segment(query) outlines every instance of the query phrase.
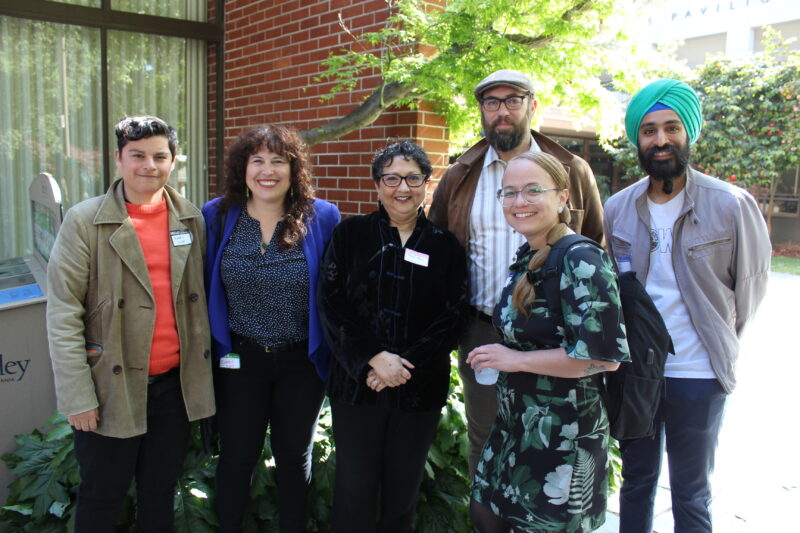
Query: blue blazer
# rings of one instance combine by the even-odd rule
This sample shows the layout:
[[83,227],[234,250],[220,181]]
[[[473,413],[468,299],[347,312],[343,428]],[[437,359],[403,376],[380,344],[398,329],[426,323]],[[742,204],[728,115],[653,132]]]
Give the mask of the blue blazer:
[[[202,208],[207,230],[207,243],[205,267],[205,283],[213,351],[216,360],[232,351],[232,343],[228,323],[228,304],[221,276],[220,267],[223,250],[232,233],[242,209],[242,205],[231,206],[228,212],[221,232],[218,226],[218,210],[222,198],[216,198],[206,203]],[[325,381],[328,377],[330,362],[330,351],[324,338],[317,308],[317,293],[319,268],[325,248],[331,237],[333,229],[341,219],[338,208],[325,200],[315,199],[313,204],[314,210],[307,223],[307,234],[302,241],[302,245],[308,267],[310,281],[308,355],[314,365],[319,376]]]

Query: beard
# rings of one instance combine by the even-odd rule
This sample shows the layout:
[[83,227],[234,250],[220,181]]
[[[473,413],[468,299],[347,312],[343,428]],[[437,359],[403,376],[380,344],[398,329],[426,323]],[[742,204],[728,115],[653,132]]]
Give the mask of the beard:
[[488,142],[497,152],[510,152],[518,147],[530,133],[527,124],[527,113],[519,122],[515,122],[511,116],[506,116],[506,123],[512,126],[511,131],[499,132],[494,129],[502,122],[504,117],[497,118],[493,123],[489,124],[483,115],[481,119],[484,132]]
[[[673,187],[673,180],[683,175],[687,169],[690,156],[690,148],[688,143],[679,146],[675,146],[670,144],[660,147],[653,146],[645,151],[638,150],[639,163],[652,179],[663,181],[663,191],[667,194],[671,194]],[[654,154],[660,151],[669,151],[673,157],[666,160],[654,160]]]

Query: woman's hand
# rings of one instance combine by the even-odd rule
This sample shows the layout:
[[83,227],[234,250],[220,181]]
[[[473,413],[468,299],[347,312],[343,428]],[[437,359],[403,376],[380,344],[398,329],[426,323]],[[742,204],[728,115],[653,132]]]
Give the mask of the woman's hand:
[[524,356],[525,352],[520,352],[496,343],[481,346],[474,348],[468,355],[466,362],[474,369],[478,366],[482,369],[489,368],[507,372],[517,372],[521,370],[520,365],[521,360]]
[[97,425],[99,421],[99,411],[97,407],[88,411],[81,413],[67,416],[68,423],[77,430],[86,431],[93,431],[97,429]]
[[366,383],[368,387],[376,392],[380,392],[387,386],[377,375],[374,369],[370,369],[366,379]]
[[396,354],[391,353],[384,350],[370,359],[369,364],[372,368],[377,376],[386,386],[395,387],[402,385],[411,379],[411,374],[408,369],[414,369],[414,364]]
[[499,344],[490,344],[477,347],[468,354],[467,361],[473,369],[477,367],[494,369],[507,372],[528,372],[562,378],[583,378],[597,373],[616,370],[620,363],[601,360],[585,359],[580,359],[568,356],[563,347],[542,349],[531,351],[518,351]]

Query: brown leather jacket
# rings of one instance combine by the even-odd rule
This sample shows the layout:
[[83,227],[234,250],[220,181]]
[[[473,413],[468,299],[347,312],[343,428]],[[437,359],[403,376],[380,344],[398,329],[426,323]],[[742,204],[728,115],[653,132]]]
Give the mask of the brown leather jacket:
[[[487,139],[482,139],[458,158],[456,162],[447,169],[435,191],[429,213],[429,219],[437,225],[454,233],[463,246],[467,247],[470,212],[488,145]],[[559,159],[564,165],[569,177],[569,206],[572,217],[571,226],[573,230],[593,239],[603,245],[603,209],[599,193],[593,173],[587,162],[565,149],[549,138],[532,130],[532,136],[542,151]]]

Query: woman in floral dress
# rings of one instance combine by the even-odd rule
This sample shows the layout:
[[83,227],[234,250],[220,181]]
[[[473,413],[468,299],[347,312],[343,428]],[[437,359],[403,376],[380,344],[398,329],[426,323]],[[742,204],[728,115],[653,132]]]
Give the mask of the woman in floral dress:
[[480,533],[535,532],[586,532],[595,530],[604,522],[607,492],[608,421],[599,390],[600,373],[616,370],[620,362],[630,361],[615,274],[609,257],[598,247],[586,242],[572,247],[565,254],[560,283],[561,311],[550,311],[541,288],[530,283],[528,274],[543,266],[552,244],[569,234],[568,178],[562,164],[549,154],[526,152],[509,162],[498,194],[507,222],[528,241],[520,248],[494,315],[494,323],[504,337],[503,343],[475,347],[466,360],[473,366],[501,370],[497,385],[499,407],[493,429],[484,447],[473,482],[471,516]]

